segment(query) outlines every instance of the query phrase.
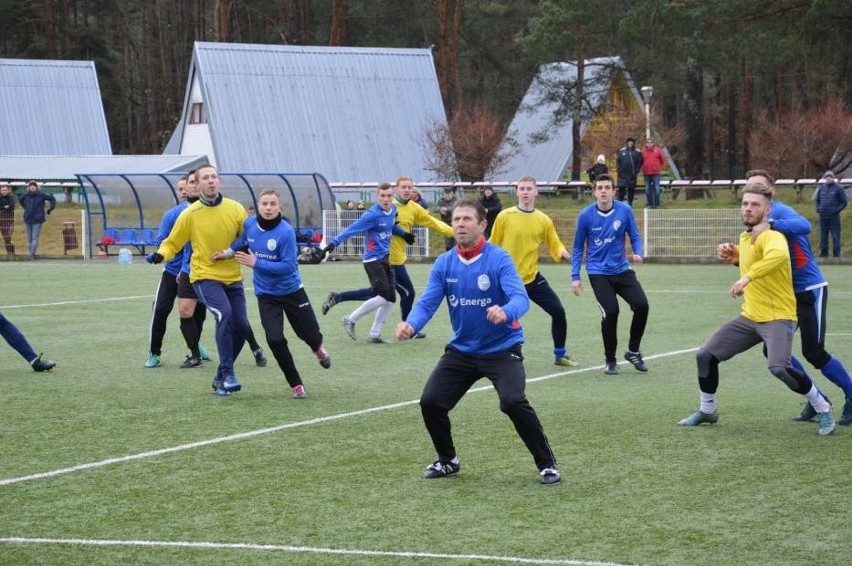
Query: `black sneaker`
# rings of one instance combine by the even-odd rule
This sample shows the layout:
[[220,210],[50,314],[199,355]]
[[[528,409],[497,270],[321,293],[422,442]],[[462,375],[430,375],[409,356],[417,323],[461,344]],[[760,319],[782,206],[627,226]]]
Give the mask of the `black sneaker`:
[[438,460],[426,468],[423,478],[428,479],[434,479],[444,477],[458,473],[460,469],[460,464],[458,461],[454,463],[452,462],[442,462]]
[[614,361],[607,361],[605,364],[605,368],[604,373],[608,375],[618,375],[619,371],[617,363]]
[[852,399],[847,398],[845,402],[841,418],[836,423],[844,426],[848,426],[852,425]]
[[631,363],[637,371],[643,372],[647,372],[648,369],[643,360],[641,352],[635,352],[627,351],[624,355],[625,360]]
[[328,296],[325,302],[323,302],[321,309],[323,315],[326,315],[329,310],[335,305],[337,304],[339,296],[336,292],[331,292]]
[[793,418],[794,421],[801,422],[812,422],[817,415],[817,412],[809,401],[805,406],[801,413],[797,416]]
[[266,357],[262,348],[259,348],[253,351],[254,359],[255,357],[256,366],[261,367],[266,367],[268,362]]
[[203,366],[201,359],[197,357],[191,356],[187,356],[185,362],[179,367],[182,369],[187,369],[198,368]]
[[418,332],[411,337],[414,339],[422,339],[426,338],[426,334],[422,332]]
[[56,366],[56,362],[49,360],[42,360],[42,355],[44,354],[40,354],[31,364],[34,371],[39,372],[48,371]]

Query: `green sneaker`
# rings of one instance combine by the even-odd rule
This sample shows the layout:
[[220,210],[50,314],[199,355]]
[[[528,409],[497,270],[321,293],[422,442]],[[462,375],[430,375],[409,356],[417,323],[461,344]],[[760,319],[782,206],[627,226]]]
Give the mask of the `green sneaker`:
[[203,346],[199,344],[198,349],[199,347],[200,359],[203,361],[211,361],[211,358],[209,353],[207,349]]
[[699,410],[695,412],[688,417],[683,419],[677,423],[681,426],[697,426],[703,423],[715,424],[718,420],[718,414],[715,410],[712,414],[705,413]]
[[822,413],[818,413],[817,417],[819,425],[818,434],[821,436],[827,436],[832,434],[836,427],[835,421],[831,410]]
[[555,359],[554,364],[558,366],[562,366],[573,367],[579,366],[579,363],[575,361],[566,355],[566,356]]
[[145,368],[154,368],[160,366],[160,356],[158,355],[151,354],[145,363]]

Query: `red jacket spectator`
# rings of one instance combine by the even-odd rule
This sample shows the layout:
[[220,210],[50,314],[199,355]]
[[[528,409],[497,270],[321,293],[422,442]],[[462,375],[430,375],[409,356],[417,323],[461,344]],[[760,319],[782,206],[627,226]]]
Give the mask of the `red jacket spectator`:
[[665,158],[663,152],[657,147],[652,139],[648,139],[645,143],[645,146],[642,150],[642,170],[644,175],[660,175],[662,170],[665,166]]

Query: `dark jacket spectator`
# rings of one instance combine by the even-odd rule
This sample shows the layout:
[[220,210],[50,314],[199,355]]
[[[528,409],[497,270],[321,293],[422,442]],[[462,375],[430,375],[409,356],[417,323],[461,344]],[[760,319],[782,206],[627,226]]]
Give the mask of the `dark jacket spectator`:
[[596,163],[586,170],[591,184],[594,185],[596,178],[600,175],[609,173],[607,163],[606,165],[606,160],[605,155],[601,154],[597,156]]
[[502,209],[502,203],[498,195],[493,190],[491,187],[486,187],[482,189],[482,194],[480,201],[486,210],[486,214],[487,226],[484,233],[486,239],[490,238],[491,228],[496,218]]
[[830,171],[824,175],[824,183],[820,184],[815,196],[816,208],[816,212],[822,217],[830,217],[838,214],[847,207],[847,199],[844,187],[836,182],[832,172]]
[[53,195],[41,191],[37,182],[32,181],[28,184],[27,191],[17,197],[23,210],[23,216],[25,224],[40,224],[44,223],[46,219],[45,212],[45,203],[51,203],[46,213],[49,214],[56,208],[56,201]]
[[620,149],[617,154],[616,166],[618,179],[618,186],[622,187],[631,186],[635,187],[637,178],[642,169],[643,160],[642,155],[635,147],[635,140],[632,138],[627,138],[625,146]]

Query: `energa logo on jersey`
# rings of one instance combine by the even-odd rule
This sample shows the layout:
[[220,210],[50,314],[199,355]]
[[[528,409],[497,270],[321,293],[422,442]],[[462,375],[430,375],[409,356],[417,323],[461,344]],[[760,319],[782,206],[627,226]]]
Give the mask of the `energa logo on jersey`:
[[477,285],[479,289],[484,292],[488,290],[491,286],[490,279],[487,274],[483,273],[484,274],[479,275],[477,279]]
[[277,244],[276,240],[270,238],[267,242],[266,246],[269,251],[274,251],[276,248]]
[[452,294],[448,296],[448,300],[451,307],[457,307],[458,305],[458,301],[457,297],[453,294]]

